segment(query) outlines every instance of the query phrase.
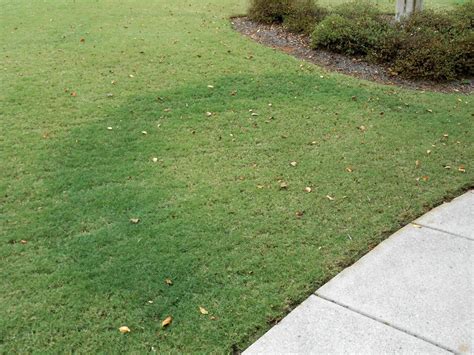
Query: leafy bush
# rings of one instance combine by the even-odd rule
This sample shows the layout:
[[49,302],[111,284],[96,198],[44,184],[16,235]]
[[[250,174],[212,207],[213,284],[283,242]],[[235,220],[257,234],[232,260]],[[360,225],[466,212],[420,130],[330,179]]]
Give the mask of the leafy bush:
[[[472,29],[472,19],[473,13],[466,14],[471,5],[467,4],[449,12],[436,12],[428,10],[414,14],[397,25],[398,39],[396,47],[396,55],[391,58],[394,70],[406,77],[415,78],[425,78],[435,80],[450,80],[459,77],[473,75],[474,41]],[[385,62],[390,62],[389,58],[383,58]]]
[[285,16],[283,22],[286,28],[291,32],[309,34],[312,32],[317,23],[318,23],[326,16],[328,12],[325,8],[318,6],[314,0],[296,0],[292,2],[289,13]]
[[382,15],[376,8],[364,2],[354,2],[336,8],[335,14],[328,16],[317,26],[312,35],[312,44],[313,48],[325,48],[335,52],[351,55],[367,55],[371,53],[386,31],[388,30],[389,24],[383,20]]
[[474,75],[474,35],[472,29],[474,12],[466,12],[474,10],[473,1],[450,12],[435,12],[431,10],[416,13],[397,24],[389,22],[376,8],[365,3],[356,3],[337,8],[334,14],[327,17],[317,25],[312,35],[312,48],[324,48],[332,51],[349,55],[359,55],[365,57],[368,61],[381,63],[390,66],[392,71],[405,77],[427,79],[441,81]]
[[272,23],[282,23],[284,19],[290,12],[292,0],[251,0],[250,5],[248,12],[248,16],[250,19],[258,22],[271,24]]

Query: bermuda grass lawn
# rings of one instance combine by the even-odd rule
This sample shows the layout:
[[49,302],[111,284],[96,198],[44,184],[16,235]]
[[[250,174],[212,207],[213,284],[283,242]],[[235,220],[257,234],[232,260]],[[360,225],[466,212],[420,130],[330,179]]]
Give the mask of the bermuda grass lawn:
[[[245,0],[101,0],[51,1],[1,0],[1,58],[0,293],[0,352],[167,352],[229,352],[244,349],[295,305],[390,234],[445,199],[461,193],[474,183],[474,139],[472,98],[466,95],[417,92],[367,82],[329,72],[258,44],[232,30],[228,17],[245,11]],[[163,329],[160,322],[172,315],[174,323]],[[120,334],[119,326],[129,326],[131,333]],[[140,218],[139,224],[130,223],[130,218]],[[280,189],[281,181],[288,184],[288,189]],[[200,305],[210,313],[201,315]]]

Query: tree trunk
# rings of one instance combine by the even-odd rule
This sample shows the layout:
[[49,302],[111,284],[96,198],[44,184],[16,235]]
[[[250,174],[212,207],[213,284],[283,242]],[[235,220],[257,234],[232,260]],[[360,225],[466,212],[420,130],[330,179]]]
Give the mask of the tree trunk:
[[396,20],[398,21],[402,19],[404,17],[409,16],[414,12],[423,10],[423,0],[397,0],[396,9]]

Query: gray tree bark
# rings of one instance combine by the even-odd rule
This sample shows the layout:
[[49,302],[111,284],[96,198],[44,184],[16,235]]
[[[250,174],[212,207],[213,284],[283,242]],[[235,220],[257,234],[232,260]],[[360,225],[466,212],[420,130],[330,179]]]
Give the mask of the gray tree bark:
[[423,0],[397,0],[396,7],[396,20],[398,21],[400,20],[404,17],[409,16],[413,13],[417,11],[422,11],[423,9]]

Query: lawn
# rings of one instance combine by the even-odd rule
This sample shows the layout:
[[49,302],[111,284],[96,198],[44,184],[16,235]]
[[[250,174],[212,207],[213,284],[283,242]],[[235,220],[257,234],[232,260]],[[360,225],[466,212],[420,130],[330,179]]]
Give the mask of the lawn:
[[[329,72],[250,41],[232,30],[227,17],[245,12],[245,0],[101,0],[55,1],[0,0],[1,79],[0,84],[1,162],[0,195],[0,352],[81,352],[227,352],[244,349],[301,300],[394,231],[432,207],[474,185],[474,135],[472,98],[465,95],[418,92],[380,85]],[[169,315],[174,323],[163,329],[160,324]],[[129,326],[131,333],[120,334],[119,326]]]

